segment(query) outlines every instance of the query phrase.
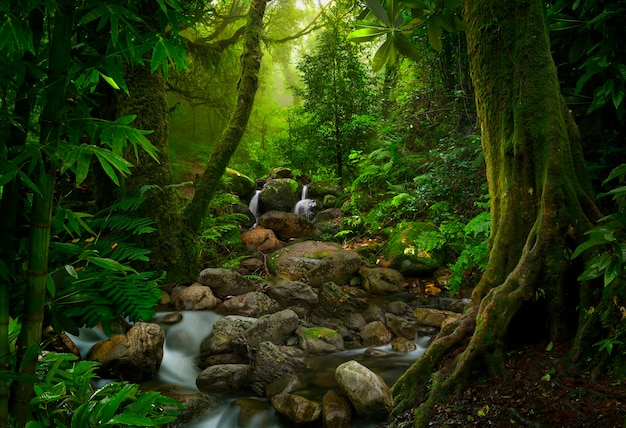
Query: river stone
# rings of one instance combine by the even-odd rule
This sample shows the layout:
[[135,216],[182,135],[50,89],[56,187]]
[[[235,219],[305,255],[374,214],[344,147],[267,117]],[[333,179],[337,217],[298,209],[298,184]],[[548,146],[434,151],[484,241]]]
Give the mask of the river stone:
[[334,390],[330,389],[324,395],[322,401],[322,409],[323,427],[328,428],[350,428],[351,424],[352,411],[350,405],[343,396],[339,394]]
[[300,196],[298,183],[294,180],[290,178],[281,178],[277,179],[268,180],[262,189],[259,194],[259,212],[265,213],[271,211],[275,211],[292,212],[292,211]]
[[389,329],[383,322],[379,321],[374,321],[367,324],[361,329],[360,334],[361,339],[363,344],[367,346],[379,346],[387,344],[391,341],[393,337],[392,333]]
[[426,222],[404,222],[393,231],[383,249],[382,253],[381,266],[395,269],[408,276],[417,275],[417,276],[430,274],[445,264],[445,249],[440,249],[424,250],[420,241],[422,233],[437,231],[437,227],[434,224]]
[[288,246],[271,254],[268,259],[268,268],[271,274],[279,278],[305,282],[312,286],[317,287],[326,282],[332,281],[338,284],[346,284],[362,265],[362,261],[359,254],[343,249],[340,244],[315,241],[302,241]]
[[393,409],[393,399],[390,390],[381,377],[377,375],[366,367],[356,361],[352,360],[338,366],[335,371],[335,376],[338,383],[354,407],[357,414],[368,420],[382,420],[386,418]]
[[413,341],[409,340],[404,337],[398,337],[393,340],[391,344],[394,351],[399,352],[410,352],[416,350],[417,346]]
[[250,428],[265,427],[275,426],[273,408],[270,402],[253,397],[241,397],[243,398],[238,398],[231,402],[230,409],[238,408],[238,416],[235,424],[225,426],[224,424],[214,425],[217,428],[231,428],[231,426]]
[[102,364],[101,369],[107,376],[132,380],[138,380],[149,379],[155,376],[161,364],[163,356],[163,347],[165,339],[165,331],[157,324],[140,322],[136,324],[124,335],[114,335],[109,339],[96,343],[88,352],[86,359],[92,361],[97,361]]
[[344,341],[341,334],[332,329],[324,327],[316,327],[306,328],[301,326],[295,330],[300,340],[300,347],[304,350],[313,354],[319,355],[342,351],[344,350]]
[[311,235],[315,230],[315,225],[309,220],[305,216],[293,213],[273,210],[266,212],[259,217],[259,225],[274,232],[277,237],[282,240],[287,240],[292,238],[305,237]]
[[288,337],[292,335],[299,323],[298,315],[290,309],[286,309],[277,313],[261,316],[256,323],[243,333],[243,337],[247,346],[251,349],[255,349],[261,342],[269,341],[275,344],[282,344],[286,343]]
[[368,358],[386,358],[391,356],[392,355],[388,352],[381,349],[370,347],[371,348],[367,348],[364,352],[364,356]]
[[[242,350],[244,343],[241,335],[257,322],[256,318],[245,317],[232,315],[228,315],[220,319],[214,323],[211,333],[202,342],[200,348],[200,360],[204,359],[210,355],[217,354],[237,352]],[[247,352],[243,352],[245,355]]]
[[277,412],[285,416],[297,425],[311,422],[319,419],[321,412],[321,408],[320,404],[301,396],[293,394],[277,394],[271,398],[272,405],[273,405]]
[[329,282],[322,284],[319,288],[319,303],[312,313],[323,319],[336,318],[342,318],[348,314],[361,311],[367,308],[364,292],[362,289],[346,286],[339,286],[333,282]]
[[272,169],[268,175],[269,179],[290,179],[294,178],[294,176],[293,172],[290,168],[282,167],[277,167],[273,169]]
[[353,331],[359,331],[367,323],[364,317],[361,313],[357,313],[353,312],[348,314],[343,317],[342,321],[345,327]]
[[256,360],[252,377],[252,388],[254,392],[261,396],[265,396],[267,386],[277,379],[285,375],[290,374],[308,367],[307,354],[299,348],[276,345],[271,342],[263,342],[258,345],[256,356]]
[[221,364],[211,366],[203,370],[196,379],[196,385],[201,392],[233,393],[247,388],[251,385],[253,368],[250,364]]
[[385,303],[380,307],[386,312],[391,313],[395,315],[409,317],[413,317],[413,308],[405,302],[401,301],[394,301]]
[[179,312],[175,312],[167,314],[163,317],[163,318],[161,322],[165,324],[175,324],[179,322],[183,319],[183,315]]
[[171,302],[176,310],[207,310],[214,309],[219,302],[219,299],[215,297],[210,287],[208,287],[198,282],[195,282],[188,286],[176,286],[172,291]]
[[363,287],[372,294],[377,295],[382,295],[393,294],[404,291],[404,276],[398,270],[387,268],[373,268],[361,267],[358,272],[363,280]]
[[461,314],[454,312],[442,310],[431,308],[416,308],[414,311],[414,315],[418,323],[428,326],[435,327],[441,327],[443,322],[449,319],[455,320],[460,318]]
[[276,301],[262,292],[255,291],[240,295],[224,300],[220,308],[226,313],[230,315],[238,315],[250,317],[258,317],[266,313],[278,310],[280,306]]
[[416,338],[417,329],[415,321],[410,321],[403,317],[398,316],[391,313],[385,313],[385,323],[395,336],[399,337],[403,337],[407,339],[412,340]]
[[246,364],[249,362],[249,358],[240,354],[236,353],[225,353],[219,354],[210,355],[205,358],[200,358],[197,365],[202,371],[208,367],[216,365],[227,364]]
[[230,269],[220,268],[208,268],[201,271],[197,278],[197,282],[210,287],[215,295],[222,297],[238,295],[244,294],[252,291],[256,291],[257,287],[253,282],[243,277],[236,271]]
[[266,388],[266,395],[271,398],[273,396],[282,393],[291,393],[303,389],[305,385],[302,380],[298,375],[293,373],[289,373],[275,380],[269,384]]
[[327,195],[331,195],[337,197],[342,196],[343,192],[341,186],[337,184],[324,182],[314,182],[309,185],[309,198],[318,197],[322,198]]
[[312,287],[302,282],[296,281],[284,280],[276,283],[267,290],[268,295],[274,299],[284,308],[289,308],[293,310],[301,317],[307,315],[318,304],[319,300],[318,295]]
[[227,178],[225,187],[226,191],[235,195],[244,200],[248,199],[254,191],[256,187],[255,181],[247,176],[231,168],[225,168],[224,177]]
[[240,236],[242,242],[251,253],[258,251],[265,253],[277,250],[281,244],[274,231],[261,226],[258,226],[250,230],[242,232]]
[[385,321],[385,311],[379,306],[374,304],[370,304],[363,312],[363,316],[366,322],[380,321],[383,322]]
[[157,391],[163,395],[174,399],[184,405],[176,419],[176,426],[184,426],[185,423],[196,421],[213,411],[219,408],[224,400],[216,394],[208,394],[196,391],[192,392],[189,390],[176,385],[168,384],[162,384],[152,388],[146,384],[142,384],[142,391]]

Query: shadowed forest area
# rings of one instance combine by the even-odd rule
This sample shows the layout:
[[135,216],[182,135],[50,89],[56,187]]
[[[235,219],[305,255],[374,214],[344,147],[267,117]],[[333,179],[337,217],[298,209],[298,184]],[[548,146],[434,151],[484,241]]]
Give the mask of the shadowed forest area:
[[[623,426],[626,420],[626,155],[626,31],[623,24],[626,4],[605,0],[366,0],[362,1],[256,0],[8,1],[0,4],[0,51],[7,62],[0,73],[0,427],[179,426],[185,406],[173,395],[149,390],[124,379],[98,387],[99,363],[68,353],[67,334],[78,335],[82,328],[98,328],[110,337],[133,324],[152,321],[174,288],[191,285],[204,268],[240,271],[263,292],[274,285],[273,252],[305,239],[328,243],[357,254],[363,269],[392,269],[402,274],[404,290],[429,300],[453,299],[464,303],[457,318],[436,328],[423,355],[389,387],[393,401],[378,426]],[[292,212],[300,199],[308,204],[295,228],[310,232],[288,235],[258,219],[264,212]],[[247,232],[274,229],[272,248],[249,243]],[[274,199],[254,199],[276,183],[286,186]],[[429,267],[419,271],[397,261],[403,255]],[[399,257],[386,251],[399,238]],[[341,286],[354,286],[357,267]],[[299,314],[301,323],[310,322],[311,314]],[[223,292],[222,301],[237,293]]]

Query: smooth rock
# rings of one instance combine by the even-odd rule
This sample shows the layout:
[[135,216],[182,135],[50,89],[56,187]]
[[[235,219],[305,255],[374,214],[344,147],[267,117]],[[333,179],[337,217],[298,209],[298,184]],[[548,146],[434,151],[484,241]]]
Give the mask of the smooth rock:
[[320,418],[321,412],[321,405],[318,403],[301,396],[293,394],[277,394],[271,398],[272,404],[278,413],[282,414],[296,424],[302,424],[312,422]]
[[328,390],[324,395],[322,401],[322,409],[323,427],[328,428],[350,428],[351,424],[352,410],[350,405],[346,399],[335,391],[333,390]]
[[393,335],[389,328],[382,322],[378,321],[374,321],[365,325],[361,330],[359,334],[361,338],[363,344],[367,346],[379,346],[387,344],[392,341]]
[[252,291],[256,291],[257,287],[253,282],[248,279],[241,276],[238,272],[231,269],[219,268],[208,268],[201,271],[197,278],[197,282],[210,287],[214,294],[220,297],[234,296],[244,294]]
[[201,392],[214,393],[214,392],[223,393],[233,393],[244,389],[250,387],[252,379],[253,366],[246,364],[222,364],[211,366],[203,370],[196,379],[196,385]]
[[352,360],[338,366],[335,371],[335,376],[338,383],[356,410],[356,413],[368,420],[385,420],[393,408],[393,398],[390,390],[381,377],[377,375],[366,367],[356,361]]
[[172,290],[171,297],[171,302],[176,310],[192,310],[196,311],[201,310],[207,310],[214,309],[220,301],[215,296],[210,288],[198,282],[195,282],[188,286],[177,286]]

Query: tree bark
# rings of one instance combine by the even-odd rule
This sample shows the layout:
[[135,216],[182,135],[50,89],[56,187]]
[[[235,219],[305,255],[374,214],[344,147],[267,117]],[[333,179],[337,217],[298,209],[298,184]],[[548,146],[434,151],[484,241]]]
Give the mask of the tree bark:
[[197,232],[201,229],[202,223],[208,212],[209,205],[215,194],[220,180],[230,159],[242,138],[252,110],[255,95],[258,88],[260,66],[262,55],[260,42],[263,28],[263,18],[268,0],[252,0],[250,5],[244,39],[244,50],[241,58],[242,66],[241,76],[238,86],[238,95],[236,107],[225,130],[208,160],[206,169],[196,183],[196,189],[193,199],[185,211],[184,218],[186,224],[192,231]]
[[[479,283],[473,291],[471,304],[457,324],[441,332],[422,358],[400,378],[393,388],[397,405],[395,413],[419,404],[416,414],[416,426],[426,426],[433,406],[464,386],[473,370],[485,370],[493,375],[503,376],[509,328],[523,317],[522,307],[529,305],[542,312],[532,314],[535,318],[544,316],[545,320],[532,339],[559,342],[571,339],[577,325],[578,289],[569,259],[570,252],[584,239],[583,235],[599,217],[584,166],[577,129],[561,95],[555,66],[551,56],[543,2],[536,0],[472,0],[465,3],[464,16],[468,25],[467,36],[471,75],[474,85],[491,201],[492,231],[490,238],[491,253],[488,265]],[[424,402],[430,374],[434,372],[428,398]]]

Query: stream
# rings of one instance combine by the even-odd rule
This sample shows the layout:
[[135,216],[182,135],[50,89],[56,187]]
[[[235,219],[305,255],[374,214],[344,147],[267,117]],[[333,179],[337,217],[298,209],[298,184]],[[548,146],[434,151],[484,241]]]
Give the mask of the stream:
[[[171,325],[160,322],[169,312],[158,313],[152,321],[160,325],[166,332],[163,360],[157,378],[160,382],[177,385],[193,391],[197,391],[195,380],[201,371],[196,365],[201,343],[210,333],[213,324],[223,316],[211,311],[181,311],[183,318],[181,322]],[[390,344],[377,349],[388,352],[389,356],[382,358],[369,358],[362,355],[366,348],[344,351],[316,357],[312,365],[302,376],[307,386],[307,397],[320,400],[325,391],[337,386],[334,377],[335,368],[345,361],[356,360],[382,377],[390,387],[406,369],[424,353],[429,337],[422,337],[415,340],[417,350],[407,353],[392,352]],[[293,424],[276,413],[267,399],[253,396],[233,397],[226,398],[219,408],[211,412],[202,419],[185,425],[188,428],[291,428]],[[81,329],[80,337],[71,336],[78,347],[83,357],[96,342],[107,339],[103,332],[97,329]],[[353,417],[352,427],[365,428],[374,428],[375,423],[361,420],[357,417]],[[254,413],[247,410],[245,416],[240,413],[244,409],[254,409]]]

